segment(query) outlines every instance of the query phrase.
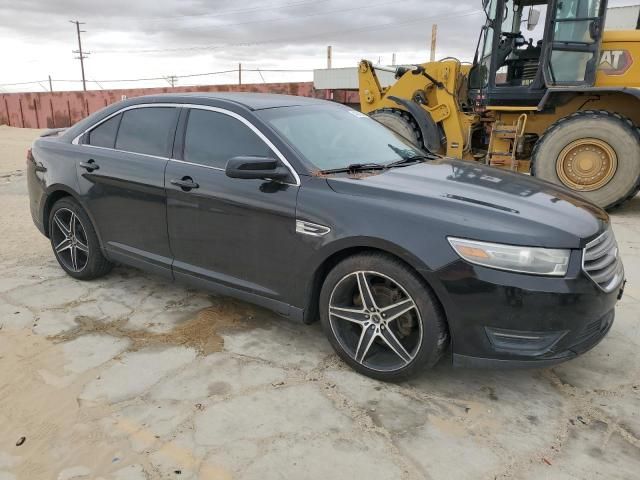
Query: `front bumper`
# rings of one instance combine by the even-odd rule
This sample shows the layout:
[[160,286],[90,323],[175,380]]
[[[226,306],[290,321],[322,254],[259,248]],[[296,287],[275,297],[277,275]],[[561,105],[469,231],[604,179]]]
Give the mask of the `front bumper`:
[[615,305],[622,293],[624,282],[609,294],[600,289],[579,267],[569,271],[565,278],[542,277],[501,271],[473,265],[461,260],[453,263],[436,273],[437,292],[446,312],[452,340],[453,361],[456,366],[479,367],[540,367],[552,365],[574,358],[597,345],[609,331],[613,322]]

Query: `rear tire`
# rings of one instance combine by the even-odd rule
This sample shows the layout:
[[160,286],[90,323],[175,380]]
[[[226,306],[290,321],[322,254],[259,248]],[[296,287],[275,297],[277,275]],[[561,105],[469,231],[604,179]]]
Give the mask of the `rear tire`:
[[[532,155],[532,175],[555,184],[569,188],[602,208],[609,209],[617,206],[636,195],[640,186],[640,133],[630,120],[611,112],[594,110],[577,112],[556,122],[548,128],[535,146]],[[586,169],[580,170],[576,158],[586,151],[596,159],[595,163],[588,157],[585,163]],[[606,159],[600,165],[598,158]],[[585,144],[580,146],[582,140]],[[596,165],[590,170],[591,165]]]
[[51,209],[49,217],[49,235],[54,255],[65,272],[76,279],[85,280],[92,280],[106,275],[114,265],[106,259],[102,253],[97,235],[90,219],[84,210],[76,200],[71,197],[64,197],[56,202]]
[[324,280],[319,299],[320,318],[324,330],[337,354],[356,371],[370,377],[385,381],[400,381],[436,364],[447,347],[449,338],[445,317],[438,301],[427,284],[401,261],[383,253],[364,253],[347,258],[334,267]]
[[386,108],[371,112],[369,116],[385,126],[408,140],[414,145],[420,148],[423,146],[422,137],[419,127],[411,115],[404,111],[396,109]]

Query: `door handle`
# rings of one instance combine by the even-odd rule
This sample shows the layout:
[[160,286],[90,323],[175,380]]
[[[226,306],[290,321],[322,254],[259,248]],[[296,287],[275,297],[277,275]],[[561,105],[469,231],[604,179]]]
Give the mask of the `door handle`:
[[169,182],[173,185],[180,187],[184,191],[190,191],[191,189],[195,189],[199,188],[199,184],[193,181],[192,177],[186,176],[181,179],[174,179]]
[[86,162],[79,162],[80,167],[85,169],[89,172],[91,172],[100,168],[98,164],[95,163],[95,160],[91,159]]

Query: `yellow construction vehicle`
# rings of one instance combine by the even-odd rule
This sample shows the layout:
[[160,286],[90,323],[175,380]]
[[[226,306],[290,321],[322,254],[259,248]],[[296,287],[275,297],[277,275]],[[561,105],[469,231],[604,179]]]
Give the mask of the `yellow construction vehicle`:
[[[390,70],[363,59],[359,65],[359,92],[362,111],[419,145],[447,156],[475,161],[532,175],[575,191],[604,208],[614,207],[635,195],[640,187],[640,82],[640,31],[603,31],[607,1],[603,0],[483,0],[486,24],[481,29],[473,64],[464,64],[453,57],[426,64],[394,67],[396,82],[382,89],[376,74],[377,69]],[[537,41],[527,40],[521,31],[523,26],[542,37]]]

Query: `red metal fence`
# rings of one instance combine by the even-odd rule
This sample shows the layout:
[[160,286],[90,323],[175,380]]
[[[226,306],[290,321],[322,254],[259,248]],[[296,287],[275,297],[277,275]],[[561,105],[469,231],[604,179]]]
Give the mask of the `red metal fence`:
[[202,92],[225,92],[223,91],[277,93],[294,95],[327,97],[314,91],[312,82],[298,82],[292,83],[250,84],[244,85],[217,85],[186,87],[148,88],[92,91],[84,92],[56,92],[20,93],[0,94],[0,125],[5,124],[10,126],[28,128],[54,128],[67,127],[75,123],[92,113],[124,98],[163,93]]

